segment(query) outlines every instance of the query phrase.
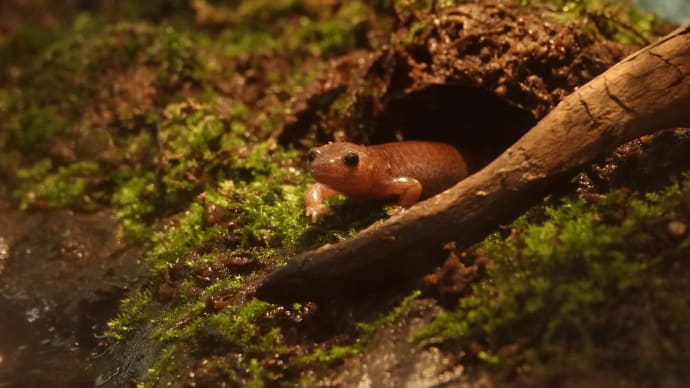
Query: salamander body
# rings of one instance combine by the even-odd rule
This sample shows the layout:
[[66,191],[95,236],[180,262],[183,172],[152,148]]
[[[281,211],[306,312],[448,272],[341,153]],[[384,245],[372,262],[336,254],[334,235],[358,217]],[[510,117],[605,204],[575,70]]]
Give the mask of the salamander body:
[[370,146],[364,146],[346,142],[334,142],[310,150],[309,155],[310,170],[317,183],[310,187],[305,194],[306,214],[314,221],[321,215],[330,211],[322,202],[326,197],[337,194],[367,198],[385,198],[397,196],[399,207],[407,208],[420,200],[434,195],[450,187],[468,175],[468,171],[466,161],[457,149],[450,145],[444,143],[420,141],[404,141]]

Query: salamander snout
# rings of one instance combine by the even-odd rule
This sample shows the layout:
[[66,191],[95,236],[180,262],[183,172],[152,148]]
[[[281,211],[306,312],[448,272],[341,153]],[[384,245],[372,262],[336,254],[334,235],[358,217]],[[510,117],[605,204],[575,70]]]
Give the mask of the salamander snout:
[[372,164],[365,147],[346,142],[334,142],[316,148],[312,148],[307,155],[310,172],[317,181],[344,193],[356,191],[360,191],[363,186],[369,185],[369,180],[374,174],[372,170]]

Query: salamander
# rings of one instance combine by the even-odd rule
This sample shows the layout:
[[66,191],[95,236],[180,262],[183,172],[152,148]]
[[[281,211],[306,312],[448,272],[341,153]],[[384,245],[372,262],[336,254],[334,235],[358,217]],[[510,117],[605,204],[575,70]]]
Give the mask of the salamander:
[[327,214],[330,210],[324,203],[324,199],[332,195],[343,194],[354,197],[382,199],[392,197],[398,197],[397,205],[402,208],[410,207],[421,199],[430,197],[450,187],[468,175],[468,168],[464,156],[454,147],[444,143],[421,141],[403,141],[376,145],[364,146],[346,142],[335,142],[311,149],[308,154],[309,165],[311,173],[317,182],[305,192],[306,214],[314,223],[320,215]]

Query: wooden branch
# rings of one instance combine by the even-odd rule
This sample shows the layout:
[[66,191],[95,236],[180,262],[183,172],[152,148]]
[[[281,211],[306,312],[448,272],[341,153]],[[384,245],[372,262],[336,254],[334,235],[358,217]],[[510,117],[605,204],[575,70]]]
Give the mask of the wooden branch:
[[690,23],[669,35],[623,60],[567,97],[523,137],[485,168],[449,189],[380,224],[369,227],[350,239],[301,254],[267,276],[256,292],[257,297],[274,302],[289,302],[301,300],[315,300],[347,294],[362,288],[385,287],[387,283],[418,277],[439,263],[441,244],[452,240],[463,246],[479,241],[503,222],[509,222],[543,198],[555,180],[576,168],[611,153],[618,145],[660,129],[690,125]]

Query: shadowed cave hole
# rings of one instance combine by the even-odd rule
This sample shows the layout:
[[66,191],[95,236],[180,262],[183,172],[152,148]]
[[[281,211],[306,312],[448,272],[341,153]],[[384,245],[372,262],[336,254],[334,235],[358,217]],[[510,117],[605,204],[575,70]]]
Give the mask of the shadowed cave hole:
[[373,144],[394,141],[396,137],[406,140],[425,140],[446,142],[459,148],[467,157],[471,171],[475,171],[487,164],[511,145],[536,124],[537,121],[532,114],[481,88],[451,85],[432,85],[404,96],[390,99],[386,104],[386,108],[379,121],[379,128],[389,128],[395,131],[378,131],[370,138]]

